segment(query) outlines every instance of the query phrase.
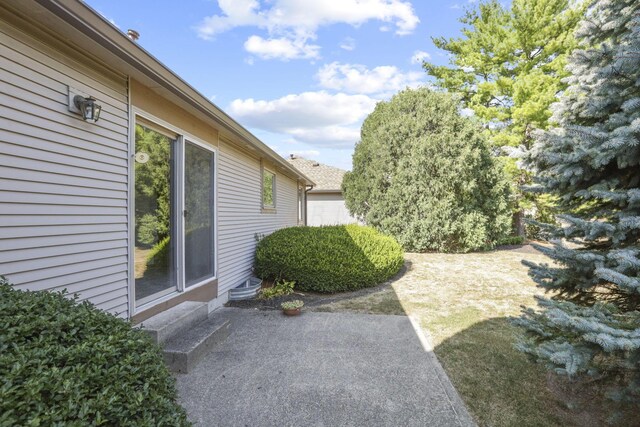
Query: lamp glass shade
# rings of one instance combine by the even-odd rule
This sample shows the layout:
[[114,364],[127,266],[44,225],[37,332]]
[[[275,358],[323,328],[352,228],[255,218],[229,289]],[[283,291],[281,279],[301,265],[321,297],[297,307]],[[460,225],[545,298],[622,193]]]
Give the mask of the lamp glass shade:
[[91,97],[85,98],[79,95],[74,96],[74,102],[76,106],[80,111],[84,120],[97,122],[101,111],[101,106],[94,101],[96,100]]
[[89,99],[90,100],[85,100],[82,104],[82,114],[85,121],[93,120],[94,112],[94,105],[93,101]]
[[94,122],[97,122],[99,118],[101,111],[101,105],[97,104],[94,101],[93,106],[93,118]]

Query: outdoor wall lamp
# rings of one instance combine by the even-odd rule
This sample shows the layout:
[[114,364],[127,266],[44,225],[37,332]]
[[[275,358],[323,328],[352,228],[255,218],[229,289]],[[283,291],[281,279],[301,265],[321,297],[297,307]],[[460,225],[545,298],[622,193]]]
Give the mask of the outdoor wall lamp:
[[81,95],[75,95],[73,98],[73,102],[75,106],[79,111],[85,121],[90,121],[97,122],[99,118],[101,111],[101,105],[97,104],[95,98],[91,97],[85,97]]

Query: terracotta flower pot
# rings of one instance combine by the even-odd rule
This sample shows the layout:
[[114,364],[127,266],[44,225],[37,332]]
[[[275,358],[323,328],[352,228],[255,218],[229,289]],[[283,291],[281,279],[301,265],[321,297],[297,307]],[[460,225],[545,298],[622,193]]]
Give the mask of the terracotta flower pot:
[[296,316],[300,314],[301,313],[301,309],[299,308],[295,308],[297,309],[283,309],[283,313],[288,316]]

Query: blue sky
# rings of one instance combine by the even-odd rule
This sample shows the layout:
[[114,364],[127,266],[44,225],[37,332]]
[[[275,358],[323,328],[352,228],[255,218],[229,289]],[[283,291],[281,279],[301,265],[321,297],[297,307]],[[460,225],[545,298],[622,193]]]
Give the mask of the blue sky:
[[88,0],[88,4],[125,32],[129,27],[141,33],[139,44],[283,156],[293,153],[344,169],[351,169],[351,158],[362,122],[380,100],[386,100],[403,88],[424,85],[428,80],[420,65],[422,57],[443,65],[448,59],[431,42],[431,36],[458,36],[461,26],[457,20],[473,0],[224,0],[134,0],[127,1]]

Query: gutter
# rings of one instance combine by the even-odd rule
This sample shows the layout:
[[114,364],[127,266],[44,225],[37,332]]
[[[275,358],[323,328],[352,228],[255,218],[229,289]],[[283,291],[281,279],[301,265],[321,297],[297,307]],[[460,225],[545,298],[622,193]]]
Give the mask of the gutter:
[[[230,132],[247,141],[269,159],[285,170],[309,183],[314,182],[292,166],[287,161],[200,93],[189,84],[136,43],[131,41],[125,34],[85,3],[77,0],[35,0],[35,2],[78,31],[82,33],[89,39],[137,70],[180,99],[210,118]],[[31,18],[36,20],[38,15],[34,14]]]

